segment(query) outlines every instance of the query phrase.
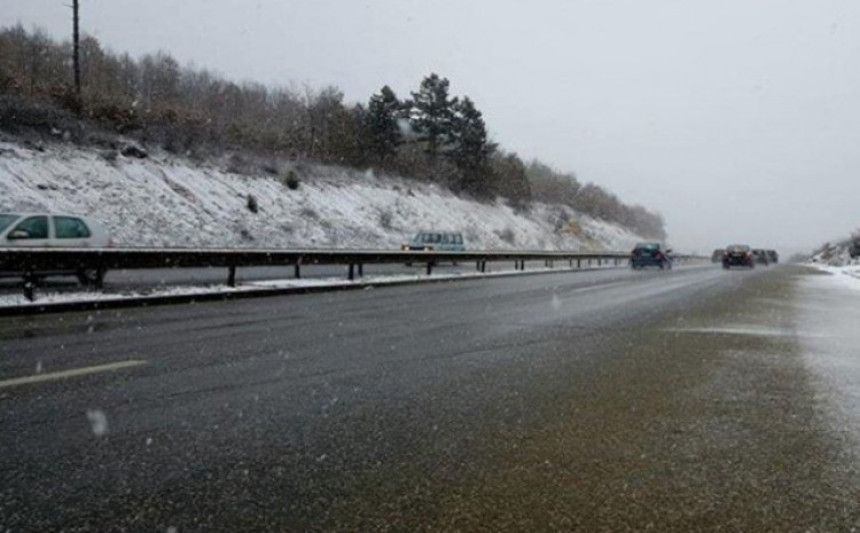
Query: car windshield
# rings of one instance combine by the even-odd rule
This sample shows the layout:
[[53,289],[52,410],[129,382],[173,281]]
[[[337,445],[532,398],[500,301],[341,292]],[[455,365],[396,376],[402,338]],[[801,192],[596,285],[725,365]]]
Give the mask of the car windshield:
[[860,532],[860,178],[860,0],[0,0],[0,532],[683,532]]
[[20,218],[20,215],[6,214],[0,214],[0,233],[4,232],[7,228]]

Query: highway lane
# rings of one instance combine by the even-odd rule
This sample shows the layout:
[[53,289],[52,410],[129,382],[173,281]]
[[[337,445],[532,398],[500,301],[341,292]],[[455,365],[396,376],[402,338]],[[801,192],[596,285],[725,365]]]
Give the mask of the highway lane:
[[[187,306],[6,319],[0,325],[0,527],[15,530],[156,530],[405,531],[640,530],[651,524],[660,531],[731,530],[762,531],[845,530],[858,519],[856,472],[814,409],[814,393],[792,336],[714,335],[711,329],[730,323],[753,322],[791,330],[793,273],[788,269],[731,273],[708,267],[668,272],[613,270],[483,280]],[[42,381],[7,384],[31,376],[49,376]]]

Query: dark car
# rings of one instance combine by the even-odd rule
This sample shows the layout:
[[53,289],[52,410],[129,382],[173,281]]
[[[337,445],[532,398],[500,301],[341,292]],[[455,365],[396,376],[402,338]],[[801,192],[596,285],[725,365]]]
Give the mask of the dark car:
[[726,252],[723,257],[723,268],[728,269],[734,266],[743,266],[751,269],[754,268],[755,264],[754,256],[750,247],[746,245],[731,245],[726,248]]
[[755,264],[759,264],[761,265],[768,266],[770,262],[769,256],[766,250],[762,249],[753,249],[752,253]]
[[641,269],[650,266],[658,267],[661,269],[671,269],[672,265],[671,250],[665,249],[662,244],[654,242],[638,243],[631,253],[630,265],[634,269]]
[[725,254],[725,249],[715,249],[712,254],[711,258],[711,262],[714,263],[718,263],[722,262],[724,254]]
[[770,262],[774,264],[778,264],[779,260],[779,256],[778,253],[774,250],[766,250],[767,255]]

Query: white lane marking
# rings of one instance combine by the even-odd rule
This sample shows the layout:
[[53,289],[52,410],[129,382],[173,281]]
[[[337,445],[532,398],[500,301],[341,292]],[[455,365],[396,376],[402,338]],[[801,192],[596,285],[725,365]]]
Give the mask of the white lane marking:
[[129,368],[148,364],[148,361],[142,360],[129,360],[99,365],[79,368],[49,373],[45,373],[4,380],[0,381],[0,389],[23,385],[69,378]]

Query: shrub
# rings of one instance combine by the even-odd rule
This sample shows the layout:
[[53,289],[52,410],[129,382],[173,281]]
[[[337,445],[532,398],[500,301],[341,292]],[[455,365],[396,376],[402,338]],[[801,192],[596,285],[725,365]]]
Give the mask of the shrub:
[[516,240],[514,232],[511,228],[507,228],[500,232],[496,232],[500,239],[508,244],[513,246]]
[[248,194],[247,199],[247,206],[248,210],[255,214],[259,212],[259,208],[257,198],[252,194]]
[[272,161],[268,161],[261,164],[261,169],[264,173],[275,176],[279,174],[279,170],[277,164]]
[[290,171],[287,176],[285,183],[290,190],[297,190],[300,185],[300,181],[297,174],[293,171]]
[[387,229],[391,229],[393,216],[391,210],[386,210],[379,213],[379,223],[382,228]]

